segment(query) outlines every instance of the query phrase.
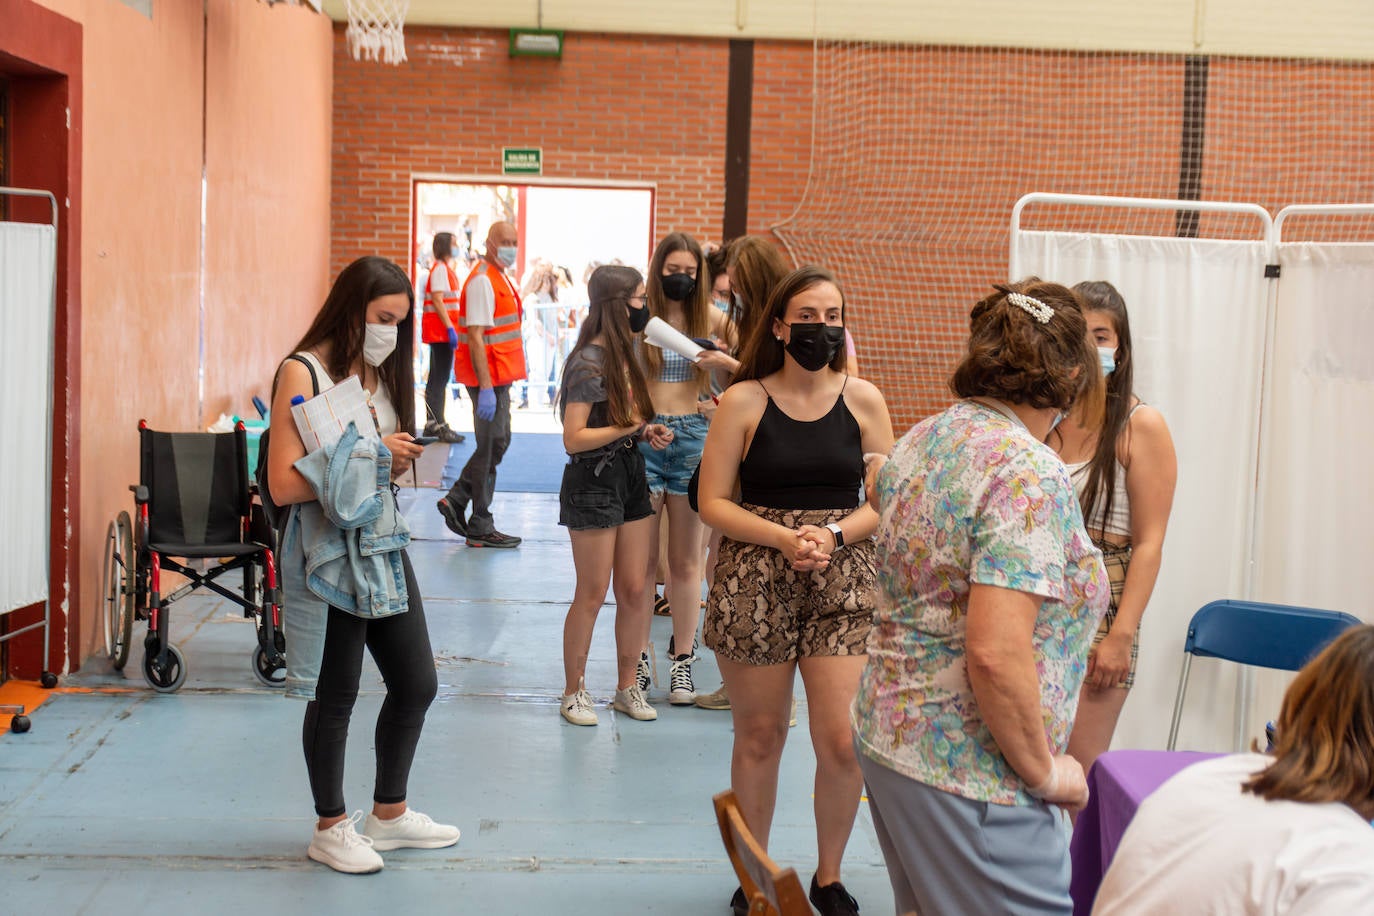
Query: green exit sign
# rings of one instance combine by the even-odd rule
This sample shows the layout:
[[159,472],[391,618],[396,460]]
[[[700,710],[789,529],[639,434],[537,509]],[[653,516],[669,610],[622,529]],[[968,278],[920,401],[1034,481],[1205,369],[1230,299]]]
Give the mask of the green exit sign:
[[503,148],[502,163],[502,170],[504,175],[542,175],[542,148]]

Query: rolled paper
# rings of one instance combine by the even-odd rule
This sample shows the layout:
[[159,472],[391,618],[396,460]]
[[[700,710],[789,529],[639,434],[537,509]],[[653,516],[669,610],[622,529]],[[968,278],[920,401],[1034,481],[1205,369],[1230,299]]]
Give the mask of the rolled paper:
[[650,319],[645,329],[645,340],[649,343],[664,349],[670,350],[689,360],[694,362],[703,351],[702,347],[661,319],[656,316]]

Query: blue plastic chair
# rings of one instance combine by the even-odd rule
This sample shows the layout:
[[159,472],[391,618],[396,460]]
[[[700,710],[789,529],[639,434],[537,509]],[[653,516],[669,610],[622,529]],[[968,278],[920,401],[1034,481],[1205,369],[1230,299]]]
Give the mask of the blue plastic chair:
[[1208,603],[1197,611],[1191,619],[1184,648],[1184,661],[1168,741],[1168,749],[1172,751],[1175,747],[1191,663],[1194,656],[1219,658],[1241,664],[1290,671],[1298,670],[1345,630],[1361,623],[1356,617],[1344,613],[1292,606],[1233,600],[1219,600]]

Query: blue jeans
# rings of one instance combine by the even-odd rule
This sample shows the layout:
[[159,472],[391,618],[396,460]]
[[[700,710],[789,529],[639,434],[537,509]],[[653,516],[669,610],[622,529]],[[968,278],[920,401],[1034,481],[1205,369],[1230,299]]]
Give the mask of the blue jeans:
[[689,482],[700,462],[708,426],[707,420],[699,414],[672,416],[656,416],[652,422],[667,426],[674,434],[674,440],[662,451],[653,449],[647,442],[641,442],[638,447],[645,460],[645,469],[649,489],[653,494],[665,493],[677,496],[687,496]]

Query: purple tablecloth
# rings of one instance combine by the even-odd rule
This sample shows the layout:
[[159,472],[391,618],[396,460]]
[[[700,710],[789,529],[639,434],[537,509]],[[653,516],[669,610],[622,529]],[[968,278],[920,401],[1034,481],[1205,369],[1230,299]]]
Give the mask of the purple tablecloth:
[[1172,776],[1189,765],[1219,755],[1198,752],[1135,751],[1107,752],[1098,758],[1088,777],[1090,801],[1078,818],[1071,844],[1072,879],[1071,886],[1075,916],[1089,916],[1098,889],[1122,837],[1141,802]]

